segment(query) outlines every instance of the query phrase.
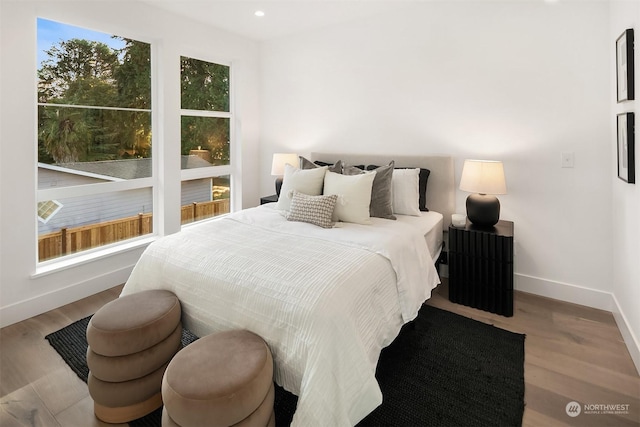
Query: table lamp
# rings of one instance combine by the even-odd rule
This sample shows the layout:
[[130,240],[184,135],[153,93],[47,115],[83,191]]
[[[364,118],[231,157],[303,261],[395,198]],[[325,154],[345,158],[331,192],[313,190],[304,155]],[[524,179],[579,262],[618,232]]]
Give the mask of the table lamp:
[[495,195],[507,194],[503,164],[501,161],[483,160],[465,160],[463,167],[460,184],[460,190],[471,193],[466,200],[467,217],[469,221],[478,226],[485,227],[489,227],[494,225],[498,222],[500,214],[500,203]]
[[299,163],[297,154],[293,153],[273,153],[271,175],[277,177],[275,183],[276,191],[276,195],[279,196],[282,185],[283,178],[284,174],[285,165],[289,164],[296,167]]

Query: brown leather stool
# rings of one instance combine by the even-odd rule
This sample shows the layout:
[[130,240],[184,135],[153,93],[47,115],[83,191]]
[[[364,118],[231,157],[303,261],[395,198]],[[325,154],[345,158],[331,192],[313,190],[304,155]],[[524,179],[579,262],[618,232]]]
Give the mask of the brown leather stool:
[[88,377],[89,392],[94,402],[94,413],[100,420],[110,423],[124,423],[144,416],[162,406],[161,385],[162,377],[169,362],[181,347],[182,326],[180,322],[181,308],[177,298],[172,292],[161,290],[149,290],[121,297],[103,306],[92,318],[87,327],[87,364],[90,370]]
[[194,427],[206,425],[212,427],[245,426],[275,426],[275,415],[273,409],[275,392],[273,382],[273,359],[267,344],[258,336],[246,330],[233,330],[205,336],[181,350],[171,361],[165,372],[162,383],[162,393],[164,404],[162,426]]

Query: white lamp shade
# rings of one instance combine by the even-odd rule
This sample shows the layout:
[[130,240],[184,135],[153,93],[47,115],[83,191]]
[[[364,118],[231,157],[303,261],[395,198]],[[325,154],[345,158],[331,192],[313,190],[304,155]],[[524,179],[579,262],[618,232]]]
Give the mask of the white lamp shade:
[[472,193],[489,194],[496,195],[507,194],[506,184],[503,165],[502,161],[482,160],[465,160],[461,177],[460,186],[460,190]]
[[295,167],[299,164],[298,158],[297,154],[293,153],[274,153],[272,163],[271,175],[276,176],[283,176],[284,174],[285,165],[289,164]]

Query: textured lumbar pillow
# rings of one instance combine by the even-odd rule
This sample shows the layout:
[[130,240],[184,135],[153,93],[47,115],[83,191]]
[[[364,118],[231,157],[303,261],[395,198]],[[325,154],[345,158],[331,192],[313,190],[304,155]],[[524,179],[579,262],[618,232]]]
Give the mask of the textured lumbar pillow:
[[290,210],[286,215],[287,220],[292,221],[304,222],[319,226],[323,228],[331,228],[335,225],[332,219],[333,213],[338,197],[337,195],[319,196],[312,196],[294,191],[290,206]]
[[327,195],[334,194],[339,196],[334,213],[334,219],[339,221],[363,224],[371,224],[369,209],[371,197],[372,186],[376,173],[372,171],[357,175],[343,175],[331,172],[327,172],[325,176],[323,194]]
[[298,169],[293,166],[286,164],[280,196],[275,208],[282,210],[289,210],[293,191],[297,191],[309,195],[322,195],[324,177],[327,167],[322,167],[305,170]]

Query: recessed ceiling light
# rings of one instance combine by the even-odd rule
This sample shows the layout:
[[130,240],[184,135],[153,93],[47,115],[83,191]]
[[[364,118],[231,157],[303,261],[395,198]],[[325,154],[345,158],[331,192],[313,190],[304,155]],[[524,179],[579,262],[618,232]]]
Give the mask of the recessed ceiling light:
[[254,15],[258,17],[263,17],[265,15],[264,11],[258,10],[254,12]]

